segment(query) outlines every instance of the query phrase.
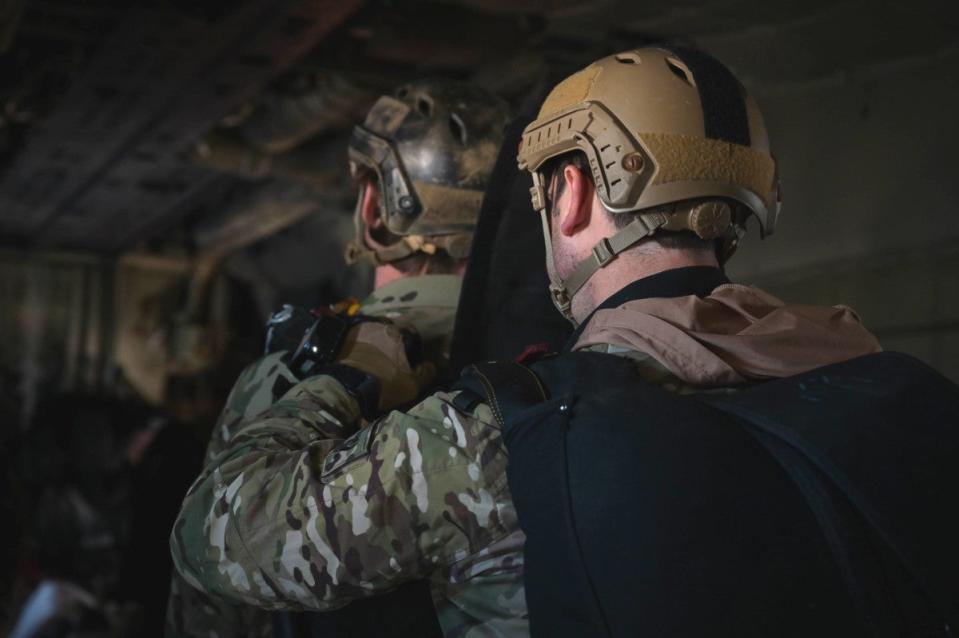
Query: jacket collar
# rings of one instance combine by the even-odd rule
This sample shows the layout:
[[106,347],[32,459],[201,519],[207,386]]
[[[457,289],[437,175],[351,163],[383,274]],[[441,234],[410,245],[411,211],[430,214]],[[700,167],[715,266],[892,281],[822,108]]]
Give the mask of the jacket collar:
[[701,298],[710,295],[718,286],[731,283],[721,268],[707,266],[694,266],[667,270],[635,281],[627,285],[601,303],[576,329],[564,346],[563,351],[570,351],[577,342],[591,319],[599,310],[616,308],[630,301],[648,298],[674,298],[694,295]]

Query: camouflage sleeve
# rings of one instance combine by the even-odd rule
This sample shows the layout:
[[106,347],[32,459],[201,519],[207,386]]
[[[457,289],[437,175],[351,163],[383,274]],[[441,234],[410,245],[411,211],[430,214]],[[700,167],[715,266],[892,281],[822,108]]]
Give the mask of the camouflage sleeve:
[[512,531],[505,512],[512,512],[505,474],[506,457],[489,408],[482,403],[469,414],[456,412],[449,394],[436,393],[406,413],[394,412],[347,438],[359,420],[356,403],[333,377],[321,376],[303,381],[255,420],[240,424],[219,457],[190,489],[170,539],[176,568],[193,587],[226,600],[272,609],[334,609],[356,598],[386,591],[408,580],[417,579],[479,551]]
[[[214,598],[192,587],[175,571],[171,577],[171,585],[168,599],[164,633],[165,638],[184,638],[217,636],[231,636],[253,638],[273,635],[272,619],[268,612],[251,606],[231,604]],[[232,389],[213,429],[207,446],[204,465],[208,466],[225,448],[234,430],[242,421],[253,417],[267,409],[273,402],[273,390],[278,378],[283,378],[289,386],[297,381],[283,361],[284,352],[278,352],[257,360],[242,371]]]
[[285,351],[280,351],[266,356],[249,365],[242,371],[230,392],[223,409],[213,429],[206,452],[205,463],[209,463],[220,454],[231,437],[235,429],[242,421],[251,419],[264,411],[274,403],[273,390],[280,378],[288,388],[298,381],[284,361]]

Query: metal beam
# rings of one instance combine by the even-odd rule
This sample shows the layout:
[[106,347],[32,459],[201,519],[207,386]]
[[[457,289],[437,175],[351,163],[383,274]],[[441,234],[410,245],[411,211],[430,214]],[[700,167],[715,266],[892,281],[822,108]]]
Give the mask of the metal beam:
[[193,191],[207,173],[180,157],[219,117],[255,94],[361,6],[361,0],[257,0],[245,3],[219,23],[212,24],[180,14],[167,6],[139,7],[130,10],[62,100],[56,112],[37,131],[0,183],[0,233],[44,245],[79,245],[114,251],[135,240]]
[[13,41],[19,22],[22,12],[24,4],[23,0],[4,0],[0,5],[0,53],[4,53],[9,47]]

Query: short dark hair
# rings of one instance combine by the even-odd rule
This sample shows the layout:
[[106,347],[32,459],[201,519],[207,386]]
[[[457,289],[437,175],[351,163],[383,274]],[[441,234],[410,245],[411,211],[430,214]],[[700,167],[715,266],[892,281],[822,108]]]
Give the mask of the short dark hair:
[[[560,198],[565,188],[565,180],[560,177],[567,166],[573,166],[585,175],[591,178],[592,174],[587,157],[582,151],[572,151],[547,160],[540,169],[546,181],[546,199],[552,215],[553,203]],[[711,250],[718,254],[718,245],[716,240],[704,240],[691,231],[667,231],[659,230],[650,240],[666,248],[683,249],[701,251]],[[648,208],[641,211],[624,213],[611,213],[607,209],[606,213],[618,231],[633,221],[635,215],[639,212],[647,213],[656,212],[672,212],[674,207],[672,203],[663,206]],[[555,181],[555,193],[553,189],[554,177],[558,177]]]

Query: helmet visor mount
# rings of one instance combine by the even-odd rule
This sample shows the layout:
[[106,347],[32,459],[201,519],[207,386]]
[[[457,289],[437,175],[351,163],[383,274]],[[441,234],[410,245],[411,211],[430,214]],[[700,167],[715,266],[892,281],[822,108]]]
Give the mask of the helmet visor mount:
[[385,215],[384,223],[391,232],[402,233],[408,230],[421,212],[422,206],[397,154],[396,150],[390,141],[362,126],[355,126],[352,132],[349,147],[349,158],[352,163],[371,168],[376,174],[381,207]]

